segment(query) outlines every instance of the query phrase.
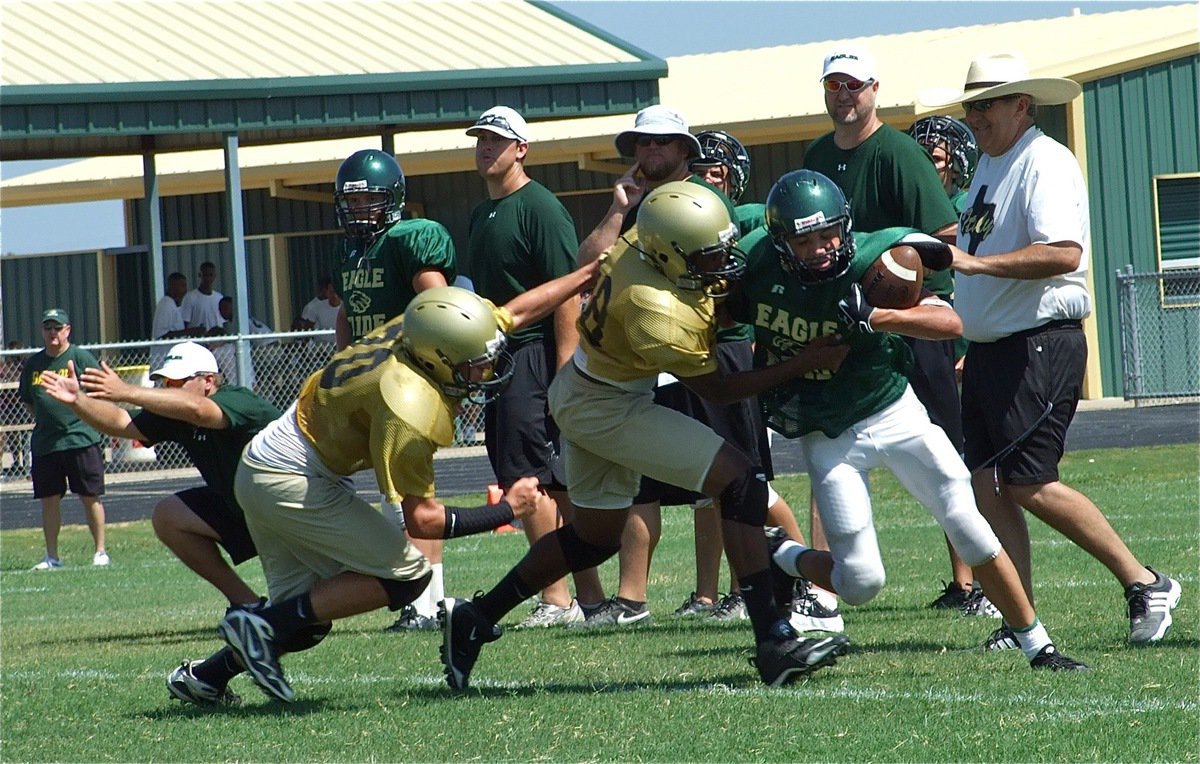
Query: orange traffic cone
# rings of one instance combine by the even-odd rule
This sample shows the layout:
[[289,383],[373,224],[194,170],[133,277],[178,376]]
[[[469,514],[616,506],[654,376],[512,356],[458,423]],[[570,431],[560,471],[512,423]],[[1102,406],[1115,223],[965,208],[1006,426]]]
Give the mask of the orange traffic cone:
[[[489,506],[498,504],[503,497],[504,493],[497,484],[492,484],[487,487],[487,497],[486,501]],[[494,529],[495,533],[507,533],[516,532],[520,529],[511,524],[506,523]]]

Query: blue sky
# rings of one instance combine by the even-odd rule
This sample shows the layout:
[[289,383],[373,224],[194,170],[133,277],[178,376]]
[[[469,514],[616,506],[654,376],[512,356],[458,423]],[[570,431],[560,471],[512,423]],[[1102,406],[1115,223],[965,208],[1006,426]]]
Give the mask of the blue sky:
[[[603,2],[560,0],[554,4],[621,39],[661,57],[837,39],[845,37],[908,32],[917,30],[1069,15],[1074,8],[1093,13],[1169,4],[1165,2],[763,2],[748,0],[713,2]],[[120,201],[1,209],[0,214],[0,252],[31,253],[120,246],[125,245]],[[0,162],[0,176],[8,178],[46,167],[47,162]]]

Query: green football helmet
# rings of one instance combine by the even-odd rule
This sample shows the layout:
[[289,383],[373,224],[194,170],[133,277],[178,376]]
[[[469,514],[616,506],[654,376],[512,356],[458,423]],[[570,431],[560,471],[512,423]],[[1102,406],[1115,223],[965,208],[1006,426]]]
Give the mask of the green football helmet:
[[682,290],[703,291],[711,297],[722,297],[728,294],[730,282],[740,278],[746,267],[745,255],[733,246],[740,232],[731,220],[726,206],[714,191],[700,184],[684,181],[672,181],[656,188],[642,201],[637,214],[638,248],[645,260]]
[[[367,149],[355,152],[342,163],[336,175],[334,197],[337,219],[348,237],[355,239],[373,239],[400,220],[406,192],[405,178],[397,159],[382,150]],[[371,201],[365,204],[358,202],[351,205],[350,194],[371,194]]]
[[[496,398],[512,374],[512,359],[506,351],[507,338],[497,325],[491,306],[476,294],[458,287],[446,286],[421,291],[409,304],[405,311],[397,351],[404,360],[435,384],[446,396],[457,400],[466,399],[483,404]],[[496,366],[506,369],[503,375],[497,375]]]
[[[774,184],[767,196],[765,214],[768,230],[779,253],[782,268],[802,282],[814,284],[833,280],[845,273],[853,258],[855,247],[851,231],[852,219],[850,208],[843,192],[832,180],[820,173],[809,170],[797,170],[785,174]],[[795,256],[787,242],[790,237],[823,229],[834,225],[841,226],[841,243],[825,267],[817,269]]]

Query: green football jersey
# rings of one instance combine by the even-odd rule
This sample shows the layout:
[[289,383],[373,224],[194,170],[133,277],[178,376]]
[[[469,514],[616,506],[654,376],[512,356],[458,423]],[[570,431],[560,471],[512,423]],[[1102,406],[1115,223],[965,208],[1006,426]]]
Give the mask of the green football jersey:
[[[729,303],[734,319],[753,325],[755,336],[755,367],[769,366],[793,356],[817,337],[847,332],[838,319],[836,303],[849,293],[851,284],[861,279],[867,267],[914,229],[893,228],[873,233],[854,234],[856,250],[846,274],[826,283],[805,285],[783,269],[773,242],[764,227],[742,241],[748,257],[747,272]],[[895,402],[905,390],[913,355],[902,338],[895,334],[850,332],[845,338],[852,348],[838,371],[819,369],[788,384],[770,390],[760,396],[770,428],[792,439],[817,430],[833,438],[855,423]]]
[[31,434],[30,444],[33,455],[38,456],[81,448],[100,443],[102,439],[100,433],[81,420],[70,407],[52,398],[41,384],[42,373],[52,371],[61,376],[70,376],[68,362],[73,362],[77,374],[88,368],[99,368],[100,364],[89,351],[72,344],[56,357],[52,357],[44,350],[31,356],[22,367],[19,388],[19,398],[32,407],[34,414],[34,428]]
[[426,219],[399,220],[369,245],[365,253],[358,251],[358,241],[346,238],[338,244],[334,266],[334,285],[343,302],[351,332],[351,340],[355,340],[402,313],[415,295],[412,280],[420,270],[435,269],[444,273],[447,284],[452,284],[457,276],[455,249],[448,231],[439,223]]

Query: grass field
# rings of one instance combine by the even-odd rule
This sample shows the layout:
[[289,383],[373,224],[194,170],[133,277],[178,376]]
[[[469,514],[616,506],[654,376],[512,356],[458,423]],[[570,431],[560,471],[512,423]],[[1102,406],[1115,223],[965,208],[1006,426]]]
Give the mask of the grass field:
[[[341,622],[319,648],[284,658],[284,666],[299,698],[289,706],[270,701],[244,676],[231,685],[246,698],[240,708],[202,709],[169,700],[163,679],[182,659],[203,657],[219,647],[214,628],[225,604],[156,542],[147,521],[117,526],[109,530],[113,566],[99,570],[75,561],[90,560],[90,538],[82,525],[65,528],[61,546],[69,567],[52,573],[26,570],[42,553],[40,530],[0,533],[0,757],[4,761],[748,761],[1195,761],[1199,760],[1197,448],[1192,446],[1076,452],[1063,461],[1066,480],[1095,498],[1140,559],[1179,579],[1185,587],[1173,629],[1161,644],[1138,650],[1124,645],[1127,624],[1121,588],[1097,562],[1032,520],[1039,614],[1062,649],[1096,669],[1082,674],[1034,673],[1018,653],[987,654],[974,649],[996,622],[926,610],[948,568],[942,535],[932,520],[885,472],[873,477],[877,523],[890,583],[866,606],[843,610],[854,650],[836,665],[786,689],[765,690],[748,664],[750,627],[676,619],[671,615],[693,586],[690,510],[664,510],[664,534],[649,586],[655,625],[631,632],[513,631],[484,650],[466,696],[453,697],[442,680],[437,633],[384,634],[393,615],[383,610]],[[520,534],[476,536],[446,545],[446,589],[460,598],[492,584],[526,549]],[[775,484],[795,508],[807,507],[807,479],[793,476]],[[241,571],[261,588],[261,573],[251,561]],[[606,585],[615,586],[615,563],[603,569]]]

